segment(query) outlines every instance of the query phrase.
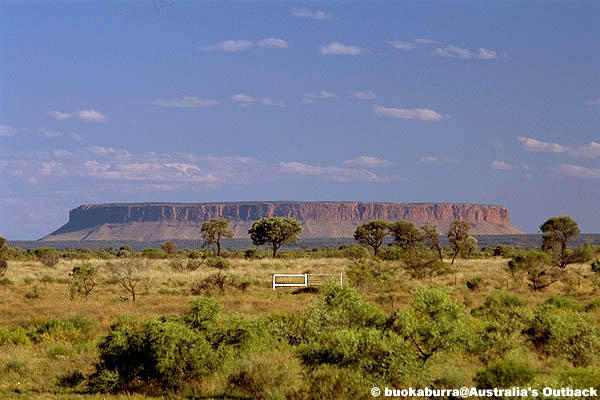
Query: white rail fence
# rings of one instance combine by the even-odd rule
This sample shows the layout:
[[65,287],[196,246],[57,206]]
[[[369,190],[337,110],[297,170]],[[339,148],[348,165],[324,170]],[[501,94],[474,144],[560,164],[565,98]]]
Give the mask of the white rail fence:
[[[300,287],[317,286],[335,278],[336,281],[339,276],[339,282],[342,287],[343,285],[343,273],[335,274],[310,274],[273,274],[272,283],[272,287],[274,291],[278,287]],[[278,278],[281,278],[281,282],[278,282]]]

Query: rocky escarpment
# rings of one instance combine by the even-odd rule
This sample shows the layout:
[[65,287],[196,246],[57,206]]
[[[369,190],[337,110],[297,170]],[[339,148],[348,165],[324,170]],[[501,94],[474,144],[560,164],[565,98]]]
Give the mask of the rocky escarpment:
[[201,223],[214,218],[226,218],[230,220],[232,229],[237,237],[247,237],[247,232],[253,222],[265,217],[275,216],[294,217],[304,225],[303,237],[318,238],[351,237],[356,226],[369,220],[378,219],[392,221],[405,220],[414,222],[418,225],[435,223],[443,233],[452,221],[459,220],[469,222],[474,234],[510,234],[522,233],[511,225],[508,211],[504,206],[490,205],[433,203],[405,204],[400,203],[348,202],[283,202],[185,203],[136,203],[83,205],[70,211],[69,222],[42,240],[155,240],[178,239],[199,239]]

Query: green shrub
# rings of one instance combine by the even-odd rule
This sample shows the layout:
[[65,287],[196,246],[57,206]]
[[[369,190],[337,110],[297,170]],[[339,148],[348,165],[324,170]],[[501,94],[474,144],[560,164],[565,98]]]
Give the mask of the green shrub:
[[112,393],[118,391],[121,380],[118,372],[114,370],[100,369],[90,377],[88,384],[88,390],[93,393]]
[[413,302],[409,310],[396,312],[391,321],[392,329],[402,337],[409,338],[420,358],[425,362],[432,356],[439,352],[446,351],[452,351],[466,344],[466,327],[467,319],[463,306],[452,301],[444,289],[433,287],[419,290],[415,293]]
[[600,329],[590,315],[566,308],[558,308],[551,304],[542,304],[536,307],[533,319],[526,332],[530,340],[541,353],[550,356],[561,356],[568,360],[576,367],[589,365],[600,356]]
[[76,316],[67,320],[57,319],[53,319],[43,322],[35,322],[26,327],[27,335],[33,343],[38,343],[51,340],[58,342],[64,342],[75,343],[88,341],[94,338],[96,324],[94,320],[84,316]]
[[72,347],[61,345],[56,345],[52,347],[46,352],[47,357],[52,359],[56,359],[70,357],[74,355],[75,353]]
[[420,369],[417,357],[401,337],[392,333],[386,334],[379,330],[371,328],[364,329],[341,329],[322,335],[299,348],[298,352],[302,362],[310,368],[325,364],[360,371],[374,381],[396,381],[407,375],[413,374]]
[[346,245],[341,247],[343,257],[355,261],[368,258],[370,254],[368,249],[362,246],[354,244]]
[[182,390],[192,380],[210,372],[216,360],[215,353],[205,338],[184,324],[170,321],[148,320],[142,324],[129,320],[122,320],[113,325],[110,332],[99,344],[100,361],[97,365],[97,371],[92,377],[92,387],[99,388],[105,386],[112,391],[135,388],[136,382],[140,384],[155,384],[165,389]]
[[534,376],[533,370],[525,363],[508,359],[499,361],[482,370],[477,372],[474,380],[478,387],[486,389],[501,388],[521,387],[525,386],[533,380]]
[[311,399],[345,400],[350,399],[371,399],[370,390],[374,385],[360,370],[354,370],[329,364],[323,364],[312,369],[307,372],[307,392],[300,398]]
[[27,345],[32,342],[27,334],[27,330],[21,327],[6,328],[0,328],[0,346],[9,345],[11,344],[16,345]]
[[496,246],[493,251],[493,255],[495,256],[499,256],[505,258],[510,258],[514,256],[515,254],[515,249],[513,246],[500,244],[502,245],[500,245]]
[[27,276],[23,278],[23,281],[25,285],[29,285],[33,283],[34,281],[34,279],[28,276]]
[[346,327],[350,328],[369,327],[381,327],[385,324],[386,318],[382,310],[377,306],[368,303],[361,300],[359,293],[354,289],[340,286],[336,283],[331,282],[323,287],[324,299],[324,304],[322,305],[324,312],[328,314],[329,323],[340,328]]
[[207,267],[221,270],[228,269],[231,265],[230,261],[222,257],[218,256],[212,256],[214,257],[210,257],[206,258],[205,262],[207,266]]
[[473,310],[471,314],[478,319],[472,327],[474,335],[469,345],[471,352],[477,355],[480,360],[486,364],[494,360],[504,357],[506,353],[515,348],[522,342],[522,332],[531,322],[533,315],[530,309],[516,296],[500,291],[489,294],[483,305]]
[[167,258],[167,254],[164,250],[160,249],[148,248],[143,250],[141,254],[143,258],[154,259],[163,259]]
[[431,281],[434,277],[444,275],[451,272],[451,267],[446,263],[440,260],[438,254],[431,250],[412,249],[412,250],[404,252],[402,256],[403,268],[412,278],[424,280],[428,279]]
[[258,249],[254,248],[250,248],[250,249],[245,250],[244,254],[244,258],[248,260],[253,260],[257,259],[262,258],[260,253]]
[[596,389],[600,390],[600,370],[596,367],[589,367],[585,368],[576,368],[560,373],[560,383],[563,387],[580,388],[588,388],[592,387]]
[[397,261],[402,260],[406,251],[401,248],[393,246],[383,248],[378,251],[378,258],[379,258],[383,260],[393,261]]
[[543,304],[551,306],[557,309],[562,309],[576,311],[582,311],[583,307],[572,299],[570,298],[558,295],[553,295],[544,301]]
[[235,372],[230,375],[228,379],[228,386],[235,388],[240,392],[249,396],[253,399],[287,399],[299,392],[303,384],[303,379],[302,370],[297,359],[292,355],[280,351],[274,354],[271,352],[265,353],[253,354],[243,359],[236,365]]
[[184,318],[185,322],[193,329],[204,331],[216,322],[222,310],[222,308],[216,300],[212,297],[198,297],[191,302],[191,310]]

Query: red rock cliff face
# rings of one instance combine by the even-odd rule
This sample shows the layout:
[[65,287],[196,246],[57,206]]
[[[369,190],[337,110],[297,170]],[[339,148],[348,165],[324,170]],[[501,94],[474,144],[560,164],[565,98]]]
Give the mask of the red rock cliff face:
[[[234,203],[153,203],[84,205],[70,211],[69,222],[46,238],[46,240],[62,237],[76,240],[77,235],[64,236],[69,233],[87,231],[86,238],[94,227],[107,226],[114,228],[120,226],[158,225],[172,227],[193,226],[213,218],[228,218],[241,233],[253,221],[273,216],[293,217],[305,223],[305,234],[318,238],[321,231],[325,238],[333,235],[330,230],[321,228],[339,227],[334,236],[352,236],[351,228],[362,222],[375,219],[394,221],[405,220],[421,224],[429,223],[444,227],[454,220],[468,221],[474,228],[482,226],[481,233],[520,233],[517,229],[511,226],[508,210],[504,206],[490,205],[431,203],[414,204],[355,202],[238,202]],[[149,236],[137,236],[137,240],[144,240]],[[177,236],[190,236],[183,233]],[[121,232],[118,239],[123,239]]]
[[293,217],[301,221],[309,220],[339,222],[344,221],[366,221],[374,219],[393,220],[407,220],[426,223],[447,222],[461,220],[473,223],[485,221],[500,224],[511,225],[508,211],[504,206],[465,204],[409,204],[387,203],[345,202],[257,202],[255,203],[216,203],[182,204],[114,204],[84,205],[70,211],[69,223],[81,226],[92,226],[103,223],[155,222],[163,221],[172,222],[196,222],[209,220],[213,218],[225,218],[235,221],[254,221],[262,218],[274,216]]

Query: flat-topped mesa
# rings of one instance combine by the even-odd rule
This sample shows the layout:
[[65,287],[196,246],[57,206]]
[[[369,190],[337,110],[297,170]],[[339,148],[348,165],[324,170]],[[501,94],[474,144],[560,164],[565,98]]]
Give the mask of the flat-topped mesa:
[[70,211],[68,223],[42,240],[155,240],[178,239],[200,239],[200,225],[205,221],[215,218],[226,218],[230,220],[232,229],[237,237],[248,238],[247,231],[253,222],[262,218],[274,216],[291,217],[298,219],[304,226],[303,238],[313,238],[352,237],[355,227],[369,220],[378,219],[390,221],[405,220],[414,222],[418,225],[435,224],[442,233],[453,220],[465,221],[471,224],[473,234],[509,234],[522,233],[511,225],[508,211],[504,206],[490,205],[435,203],[418,203],[334,202],[305,202],[281,201],[277,202],[184,203],[134,203],[83,205]]

